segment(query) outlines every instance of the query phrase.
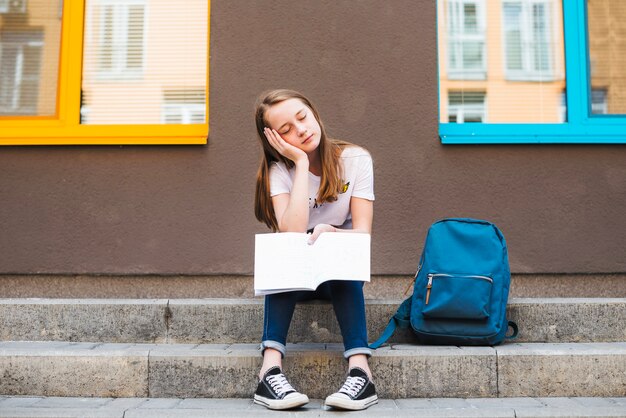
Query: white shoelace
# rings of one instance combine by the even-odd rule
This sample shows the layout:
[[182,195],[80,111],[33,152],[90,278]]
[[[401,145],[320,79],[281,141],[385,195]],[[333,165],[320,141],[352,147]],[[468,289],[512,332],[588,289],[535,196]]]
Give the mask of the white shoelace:
[[287,392],[292,391],[296,391],[287,380],[284,374],[280,373],[282,374],[268,376],[267,381],[270,385],[273,391],[277,393],[279,396]]
[[361,377],[356,376],[354,377],[348,377],[346,381],[340,390],[340,392],[344,392],[350,395],[350,397],[355,397],[358,393],[363,387],[367,381]]

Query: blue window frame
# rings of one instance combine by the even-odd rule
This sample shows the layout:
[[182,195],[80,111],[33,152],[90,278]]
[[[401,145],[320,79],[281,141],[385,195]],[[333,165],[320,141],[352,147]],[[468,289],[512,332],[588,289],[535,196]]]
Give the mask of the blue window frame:
[[[587,0],[567,0],[562,2],[565,74],[566,90],[562,93],[565,103],[561,104],[562,122],[546,123],[492,123],[488,121],[481,123],[451,123],[440,118],[439,131],[441,141],[445,144],[502,144],[525,143],[626,143],[626,114],[604,114],[598,110],[597,103],[600,93],[596,90],[592,91],[590,80],[591,68],[589,56],[589,48],[587,10]],[[449,94],[445,92],[440,98],[446,98]]]

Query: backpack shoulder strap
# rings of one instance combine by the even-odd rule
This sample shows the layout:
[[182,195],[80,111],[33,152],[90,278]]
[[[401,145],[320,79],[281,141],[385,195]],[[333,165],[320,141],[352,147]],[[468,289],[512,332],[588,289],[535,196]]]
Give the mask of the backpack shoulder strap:
[[385,343],[393,334],[397,327],[404,329],[410,327],[410,317],[412,294],[402,303],[395,314],[390,320],[387,326],[379,338],[373,343],[369,345],[369,348],[376,349]]

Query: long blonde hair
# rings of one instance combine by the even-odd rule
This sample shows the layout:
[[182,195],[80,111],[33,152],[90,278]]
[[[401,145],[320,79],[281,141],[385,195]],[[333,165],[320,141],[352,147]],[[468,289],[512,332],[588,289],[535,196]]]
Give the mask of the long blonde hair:
[[263,151],[256,179],[255,208],[256,219],[264,223],[275,232],[279,230],[270,193],[270,187],[269,176],[271,163],[281,161],[289,168],[293,167],[294,163],[277,152],[269,143],[264,134],[264,128],[269,125],[265,119],[265,114],[270,107],[286,100],[295,98],[299,100],[311,110],[321,129],[321,135],[319,148],[322,170],[319,189],[316,200],[320,203],[336,201],[343,185],[341,177],[343,169],[339,158],[344,147],[353,144],[343,141],[328,139],[317,110],[310,100],[303,95],[293,90],[279,89],[266,92],[260,96],[256,105],[255,117],[257,132]]

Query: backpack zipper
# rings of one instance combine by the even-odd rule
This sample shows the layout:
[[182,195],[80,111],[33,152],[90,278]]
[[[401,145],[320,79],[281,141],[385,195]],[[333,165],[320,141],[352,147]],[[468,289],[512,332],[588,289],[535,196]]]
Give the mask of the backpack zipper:
[[428,305],[430,297],[432,286],[433,278],[437,277],[450,278],[457,276],[465,278],[471,278],[483,280],[493,283],[493,279],[487,276],[475,275],[456,275],[441,273],[431,273],[427,275],[428,279],[427,288],[426,294],[425,305]]
[[422,266],[421,262],[418,266],[416,273],[413,279],[409,284],[405,290],[403,294],[405,297],[412,286],[413,286],[416,281]]
[[452,277],[473,278],[480,279],[488,281],[493,283],[493,279],[491,277],[479,275],[457,274],[436,273],[432,273],[427,276],[430,277],[448,277],[452,278]]
[[428,305],[430,297],[431,290],[432,288],[433,274],[428,274],[428,280],[426,296],[425,305]]

